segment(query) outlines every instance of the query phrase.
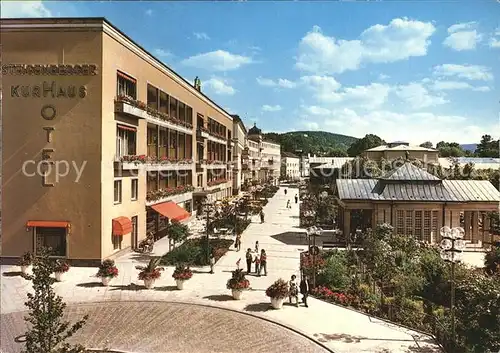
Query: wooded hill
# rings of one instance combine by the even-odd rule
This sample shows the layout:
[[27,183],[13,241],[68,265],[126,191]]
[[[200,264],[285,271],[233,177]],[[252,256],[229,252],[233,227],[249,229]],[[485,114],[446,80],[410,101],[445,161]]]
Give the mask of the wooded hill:
[[269,133],[263,134],[263,138],[280,144],[282,148],[282,152],[288,152],[296,154],[300,151],[305,154],[309,153],[314,154],[323,154],[326,156],[347,156],[346,152],[350,145],[359,139],[354,137],[321,131],[294,131],[280,134],[276,133]]

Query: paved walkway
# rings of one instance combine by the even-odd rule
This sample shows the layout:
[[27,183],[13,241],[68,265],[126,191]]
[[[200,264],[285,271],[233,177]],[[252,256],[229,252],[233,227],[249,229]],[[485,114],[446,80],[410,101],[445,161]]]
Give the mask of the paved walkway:
[[[96,268],[72,268],[63,281],[55,285],[56,291],[69,303],[117,301],[162,301],[198,304],[230,309],[244,312],[267,319],[291,328],[323,344],[335,353],[348,353],[361,352],[380,353],[441,352],[430,337],[368,316],[348,309],[311,298],[309,308],[289,306],[284,306],[283,310],[269,310],[270,299],[265,296],[265,289],[275,280],[281,277],[287,281],[292,274],[299,272],[299,253],[307,248],[303,241],[298,240],[298,207],[293,200],[296,190],[290,189],[286,197],[282,187],[265,208],[266,222],[261,225],[256,216],[242,237],[242,251],[237,252],[232,249],[217,263],[213,276],[205,269],[197,270],[182,292],[175,290],[175,283],[171,276],[174,268],[168,268],[157,283],[155,290],[145,290],[137,276],[135,266],[138,262],[147,260],[142,255],[128,256],[116,261],[121,275],[112,281],[110,288],[102,287],[95,276]],[[244,250],[249,247],[253,249],[257,239],[260,244],[260,249],[266,249],[268,256],[268,276],[257,277],[249,276],[252,289],[244,293],[244,298],[240,301],[232,300],[225,284],[240,257],[241,267],[245,266]],[[29,282],[19,277],[7,274],[2,279],[2,314],[23,311]],[[2,268],[3,272],[17,271],[16,267]],[[291,199],[292,209],[286,209],[286,199]],[[225,329],[214,327],[214,330]]]

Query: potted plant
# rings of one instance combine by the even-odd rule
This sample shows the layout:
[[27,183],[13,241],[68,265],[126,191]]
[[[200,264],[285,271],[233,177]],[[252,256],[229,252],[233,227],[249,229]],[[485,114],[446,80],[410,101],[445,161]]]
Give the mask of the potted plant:
[[177,265],[172,276],[176,281],[177,287],[180,290],[182,290],[184,286],[184,282],[192,277],[193,274],[191,270],[188,266],[182,265]]
[[279,279],[266,289],[266,295],[271,298],[271,304],[274,309],[282,309],[284,299],[289,295],[289,290],[287,282],[286,283],[283,279]]
[[233,271],[232,272],[232,278],[230,278],[227,282],[227,289],[231,289],[232,291],[232,295],[235,300],[240,300],[242,296],[243,291],[248,289],[250,285],[250,284],[249,280],[245,278],[245,273],[244,275],[243,269],[237,269]]
[[102,283],[104,286],[108,286],[111,279],[117,277],[118,275],[118,270],[116,266],[115,265],[115,261],[107,259],[109,260],[104,260],[99,267],[99,269],[96,275],[96,277],[102,278],[101,279]]
[[138,276],[138,280],[143,280],[146,288],[149,289],[153,288],[156,279],[159,279],[164,268],[158,266],[162,258],[158,257],[156,258],[152,258],[147,266],[137,266],[135,267],[141,271]]
[[30,266],[31,266],[34,260],[34,256],[32,252],[25,252],[22,256],[19,261],[19,265],[23,274],[26,274],[29,267]]
[[56,281],[61,282],[63,273],[65,273],[69,271],[70,265],[65,261],[60,260],[56,260],[54,268],[55,277]]

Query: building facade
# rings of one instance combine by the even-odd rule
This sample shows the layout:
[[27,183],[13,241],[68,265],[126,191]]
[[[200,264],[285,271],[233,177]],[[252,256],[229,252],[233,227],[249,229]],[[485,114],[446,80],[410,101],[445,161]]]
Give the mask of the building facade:
[[244,174],[242,169],[242,165],[243,155],[245,148],[247,132],[246,128],[244,124],[238,115],[232,115],[233,119],[233,141],[234,145],[233,150],[233,195],[237,195],[241,192],[241,187],[244,181]]
[[245,149],[243,153],[243,157],[242,161],[243,167],[243,177],[245,182],[257,182],[261,183],[266,182],[270,182],[276,185],[278,184],[281,171],[281,148],[279,144],[269,141],[263,140],[262,131],[254,123],[254,126],[248,130]]
[[301,174],[300,173],[300,158],[292,153],[283,152],[281,158],[282,161],[281,166],[281,177],[290,180],[296,181],[300,179]]
[[363,154],[365,157],[371,160],[380,161],[383,159],[389,161],[393,161],[400,158],[405,158],[418,159],[426,163],[432,163],[437,164],[439,160],[439,151],[435,149],[421,147],[419,146],[411,146],[405,142],[394,142],[386,145],[379,146],[366,150]]
[[202,93],[199,84],[195,87],[152,56],[106,20],[80,18],[76,19],[17,19],[1,20],[3,88],[3,147],[2,258],[17,257],[26,251],[37,251],[43,246],[50,246],[57,256],[77,261],[94,262],[117,255],[122,250],[133,248],[149,233],[157,234],[163,231],[169,219],[183,220],[191,215],[202,198],[218,199],[232,194],[233,117]]

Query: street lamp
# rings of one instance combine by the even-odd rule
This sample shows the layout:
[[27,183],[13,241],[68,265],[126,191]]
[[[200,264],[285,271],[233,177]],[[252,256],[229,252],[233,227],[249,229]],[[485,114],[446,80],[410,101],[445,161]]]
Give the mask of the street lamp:
[[440,245],[440,255],[443,260],[451,263],[451,297],[450,304],[452,327],[452,344],[454,350],[456,335],[455,312],[455,263],[462,261],[462,252],[465,247],[465,243],[462,239],[465,233],[463,228],[459,227],[452,228],[445,226],[440,229],[440,234],[442,238]]
[[214,205],[206,200],[203,204],[204,209],[205,207],[206,215],[206,260],[208,264],[210,260],[210,251],[209,232],[210,214],[212,210],[213,212]]
[[[318,254],[318,249],[316,245],[316,236],[320,236],[323,232],[323,229],[319,227],[313,226],[312,226],[307,229],[308,243],[308,251],[311,256],[312,254],[313,266],[313,288],[315,288],[316,280],[316,267],[315,269],[316,261],[316,257]],[[313,236],[313,243],[311,247],[311,244],[310,237]]]

